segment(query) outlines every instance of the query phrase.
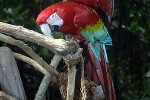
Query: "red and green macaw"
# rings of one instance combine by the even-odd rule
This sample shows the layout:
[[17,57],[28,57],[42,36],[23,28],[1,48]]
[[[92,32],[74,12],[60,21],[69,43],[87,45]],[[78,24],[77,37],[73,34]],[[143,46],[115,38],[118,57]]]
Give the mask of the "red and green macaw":
[[108,60],[105,45],[112,45],[112,41],[110,36],[102,20],[95,10],[90,7],[86,5],[80,4],[73,1],[65,1],[63,2],[59,2],[48,7],[42,11],[41,12],[38,16],[36,21],[37,23],[40,27],[42,32],[46,35],[52,37],[52,33],[56,30],[57,30],[72,37],[74,37],[82,42],[84,41],[82,40],[88,41],[84,44],[87,44],[86,61],[87,61],[86,66],[87,70],[87,74],[91,80],[95,81],[97,83],[102,85],[106,98],[106,100],[116,100],[114,89],[111,77],[109,73],[108,66]]
[[89,6],[98,12],[100,8],[101,9],[105,12],[105,13],[108,18],[109,22],[111,17],[112,17],[114,10],[114,0],[69,0],[67,1],[72,1],[76,2]]

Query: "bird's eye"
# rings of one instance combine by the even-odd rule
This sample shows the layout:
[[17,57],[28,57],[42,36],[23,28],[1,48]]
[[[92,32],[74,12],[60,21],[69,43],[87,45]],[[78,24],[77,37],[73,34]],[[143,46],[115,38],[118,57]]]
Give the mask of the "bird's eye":
[[48,24],[48,25],[52,32],[53,34],[56,30],[56,33],[59,29],[59,26],[57,25],[52,25]]
[[59,26],[58,25],[54,25],[54,29],[55,31],[59,31]]
[[53,25],[48,24],[49,27],[52,33],[54,33],[54,29]]

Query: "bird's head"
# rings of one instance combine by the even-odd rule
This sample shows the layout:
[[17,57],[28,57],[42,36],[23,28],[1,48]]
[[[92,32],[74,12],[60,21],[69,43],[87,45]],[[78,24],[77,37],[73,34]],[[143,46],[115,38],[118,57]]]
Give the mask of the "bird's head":
[[42,11],[38,16],[36,20],[37,25],[39,25],[43,34],[48,35],[46,36],[52,37],[52,34],[55,32],[53,31],[58,31],[60,26],[61,26],[63,25],[63,21],[56,12],[48,10],[49,9],[46,9]]

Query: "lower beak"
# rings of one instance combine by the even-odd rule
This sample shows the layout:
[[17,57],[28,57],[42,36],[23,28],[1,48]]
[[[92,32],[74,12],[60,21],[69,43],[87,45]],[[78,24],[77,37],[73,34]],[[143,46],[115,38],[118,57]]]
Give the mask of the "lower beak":
[[53,38],[52,34],[52,30],[51,29],[47,23],[44,23],[40,25],[41,30],[43,34],[48,36],[52,38]]

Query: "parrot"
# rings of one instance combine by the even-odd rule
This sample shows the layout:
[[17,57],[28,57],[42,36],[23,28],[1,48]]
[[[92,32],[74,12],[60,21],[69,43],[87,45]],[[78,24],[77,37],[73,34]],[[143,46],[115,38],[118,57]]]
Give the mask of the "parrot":
[[92,8],[86,5],[81,4],[77,2],[71,1],[62,1],[64,2],[60,2],[53,4],[41,11],[36,20],[37,25],[39,26],[43,34],[48,35],[46,36],[52,37],[52,35],[55,31],[59,31],[71,37],[75,38],[82,43],[84,42],[84,45],[86,45],[86,55],[87,61],[86,66],[88,75],[90,79],[97,82],[97,84],[101,84],[106,98],[106,100],[116,100],[115,93],[112,80],[110,74],[109,75],[108,63],[108,59],[106,51],[105,45],[112,45],[112,40],[110,36],[104,23],[97,12]]
[[[102,16],[107,16],[109,22],[111,22],[111,18],[113,14],[114,10],[114,0],[68,0],[71,1],[77,2],[88,6],[89,6],[94,9],[98,12],[101,12],[98,14],[104,15]],[[102,13],[103,12],[105,13]]]

